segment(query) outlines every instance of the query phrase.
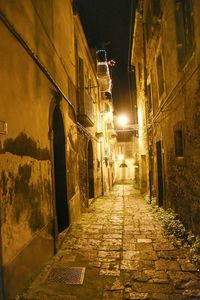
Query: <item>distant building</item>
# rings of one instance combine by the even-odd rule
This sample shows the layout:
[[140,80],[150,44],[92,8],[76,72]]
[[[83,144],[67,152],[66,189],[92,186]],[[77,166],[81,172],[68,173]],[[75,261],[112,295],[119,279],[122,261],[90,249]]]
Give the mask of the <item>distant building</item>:
[[114,127],[113,111],[112,92],[112,81],[110,73],[109,64],[107,60],[106,54],[106,50],[97,50],[97,75],[100,88],[100,99],[101,99],[99,107],[100,112],[99,117],[99,127],[97,133],[99,137],[100,149],[101,157],[102,179],[102,187],[103,193],[107,193],[112,187],[114,183],[116,174],[115,173],[115,151],[116,135]]
[[200,195],[200,142],[199,135],[200,129],[199,114],[200,100],[199,93],[200,41],[199,36],[200,30],[198,25],[200,13],[199,1],[181,0],[167,1],[140,0],[136,15],[133,39],[132,58],[132,63],[135,67],[136,73],[140,155],[139,160],[141,189],[144,185],[146,192],[149,188],[151,198],[156,197],[158,205],[167,208],[172,208],[178,213],[185,225],[195,233],[200,233],[200,205],[199,201]]
[[115,146],[116,160],[116,183],[131,183],[136,187],[138,187],[139,181],[138,155],[138,139],[135,135],[133,131],[134,130],[126,131],[121,130],[117,131],[117,142]]

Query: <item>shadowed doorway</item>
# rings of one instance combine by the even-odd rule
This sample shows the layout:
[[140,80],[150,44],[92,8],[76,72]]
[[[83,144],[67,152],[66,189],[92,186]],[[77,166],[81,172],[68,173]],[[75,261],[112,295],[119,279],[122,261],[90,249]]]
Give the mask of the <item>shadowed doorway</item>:
[[53,142],[54,158],[55,192],[56,211],[58,228],[59,233],[69,226],[69,215],[67,197],[67,188],[66,167],[65,144],[64,126],[62,117],[61,112],[58,106],[56,106],[53,115]]
[[88,143],[88,172],[89,194],[89,199],[94,198],[94,181],[93,164],[93,150],[92,143],[90,140]]
[[164,202],[164,191],[163,174],[162,157],[162,150],[161,141],[158,141],[156,144],[157,163],[157,173],[158,191],[158,202],[159,206],[163,206]]

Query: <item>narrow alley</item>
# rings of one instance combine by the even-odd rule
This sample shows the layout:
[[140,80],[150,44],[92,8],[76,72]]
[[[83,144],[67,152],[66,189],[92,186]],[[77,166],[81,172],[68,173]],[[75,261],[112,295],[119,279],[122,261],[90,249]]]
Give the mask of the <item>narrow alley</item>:
[[[25,300],[59,299],[66,300],[94,300],[151,299],[167,300],[200,299],[200,273],[187,258],[186,250],[176,248],[165,235],[160,222],[157,218],[150,205],[146,204],[139,192],[130,185],[115,185],[112,191],[107,195],[96,199],[78,223],[71,226],[70,230],[63,240],[61,248],[42,270],[39,275],[22,297],[17,295],[16,299]],[[68,279],[74,281],[69,284]]]
[[[44,0],[0,0],[0,59],[1,63],[0,78],[0,300],[127,300],[136,299],[175,300],[200,299],[200,123],[200,0]],[[170,224],[178,233],[168,230]]]

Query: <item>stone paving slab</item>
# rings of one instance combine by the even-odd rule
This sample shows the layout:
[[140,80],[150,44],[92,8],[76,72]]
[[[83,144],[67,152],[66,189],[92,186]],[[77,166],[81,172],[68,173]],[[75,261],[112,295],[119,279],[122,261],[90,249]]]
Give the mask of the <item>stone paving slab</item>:
[[[23,300],[40,300],[44,299],[61,300],[121,300],[138,299],[177,300],[200,299],[200,273],[197,269],[189,260],[185,249],[176,248],[165,235],[160,222],[149,205],[145,204],[139,193],[130,185],[116,185],[109,195],[96,199],[78,223],[73,225],[63,240],[61,248],[43,269],[25,293],[17,298]],[[51,269],[57,267],[82,267],[86,268],[83,284],[74,286],[58,283],[49,283],[45,281]]]

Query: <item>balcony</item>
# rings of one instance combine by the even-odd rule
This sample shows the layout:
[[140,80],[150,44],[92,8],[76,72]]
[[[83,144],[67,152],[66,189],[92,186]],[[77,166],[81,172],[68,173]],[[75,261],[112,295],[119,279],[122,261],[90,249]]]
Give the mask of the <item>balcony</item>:
[[100,86],[101,92],[105,92],[110,90],[111,88],[111,80],[109,70],[108,64],[105,60],[105,62],[98,62],[97,67],[97,71],[98,81]]
[[81,89],[78,93],[78,110],[77,119],[79,123],[85,127],[93,127],[95,122],[94,110],[93,105],[93,100],[91,96],[85,89]]

